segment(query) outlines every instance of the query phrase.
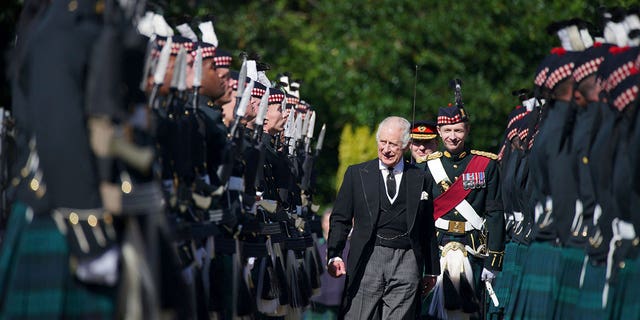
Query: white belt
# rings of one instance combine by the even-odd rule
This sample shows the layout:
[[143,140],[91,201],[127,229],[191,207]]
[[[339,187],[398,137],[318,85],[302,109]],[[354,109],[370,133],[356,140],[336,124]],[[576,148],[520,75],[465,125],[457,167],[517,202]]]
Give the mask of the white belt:
[[[479,230],[483,227],[484,221],[477,213],[474,208],[470,205],[466,199],[464,199],[454,207],[469,223],[470,223],[477,229]],[[427,164],[436,184],[440,184],[440,182],[449,179],[443,166],[440,158],[427,161]]]
[[602,300],[602,306],[603,308],[607,306],[608,295],[609,289],[609,281],[611,277],[613,269],[613,258],[617,245],[616,246],[617,241],[622,240],[631,240],[636,237],[636,233],[633,224],[619,219],[620,218],[614,218],[612,222],[612,227],[613,235],[609,245],[609,251],[607,255],[606,274],[606,280],[605,285],[603,289]]
[[[450,220],[442,219],[443,218],[438,218],[435,222],[435,227],[441,229],[445,230],[449,230],[449,226]],[[460,221],[460,223],[464,223],[464,228],[465,232],[473,230],[474,228],[472,224],[468,222],[464,222]]]

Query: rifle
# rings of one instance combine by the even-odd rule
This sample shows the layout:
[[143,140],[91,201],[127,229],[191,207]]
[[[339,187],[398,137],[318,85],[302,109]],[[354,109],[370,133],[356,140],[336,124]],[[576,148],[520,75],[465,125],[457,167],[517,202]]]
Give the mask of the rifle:
[[171,54],[172,41],[172,37],[167,37],[165,44],[161,50],[155,69],[153,79],[154,84],[150,95],[148,105],[156,110],[155,102],[159,88],[162,86],[166,73]]
[[326,124],[323,124],[316,144],[315,153],[316,157],[317,157],[322,149],[325,136],[326,132]]
[[[241,95],[241,99],[235,114],[235,118],[230,133],[224,154],[226,155],[222,165],[218,169],[217,173],[220,180],[223,185],[226,185],[231,175],[235,160],[237,156],[237,151],[242,144],[243,136],[243,126],[240,126],[241,120],[244,116],[251,97],[251,92],[253,88],[253,80],[251,80],[244,90],[244,91]],[[240,86],[238,90],[240,93]]]
[[202,48],[198,46],[197,50],[193,68],[194,68],[193,91],[193,107],[194,111],[198,108],[199,100],[198,102],[199,96],[199,90],[201,86],[202,76],[202,63],[203,65],[202,56]]
[[[264,119],[266,115],[268,106],[269,92],[269,87],[266,91],[262,97],[260,103],[259,109],[257,114],[253,136],[253,145],[256,150],[257,154],[257,161],[255,164],[255,177],[249,179],[249,182],[253,182],[253,186],[257,189],[260,185],[260,179],[264,174],[265,151],[265,147],[263,143],[263,137],[266,133],[263,132]],[[252,168],[247,168],[247,170],[252,172]],[[248,164],[250,159],[245,159]]]
[[308,127],[305,136],[305,143],[304,152],[305,156],[304,161],[302,165],[302,175],[300,185],[301,190],[305,191],[306,194],[309,195],[310,191],[311,178],[313,170],[314,162],[315,158],[312,152],[310,144],[313,137],[313,133],[315,125],[316,113],[310,110],[308,111],[312,114],[307,114],[307,118],[309,119]]

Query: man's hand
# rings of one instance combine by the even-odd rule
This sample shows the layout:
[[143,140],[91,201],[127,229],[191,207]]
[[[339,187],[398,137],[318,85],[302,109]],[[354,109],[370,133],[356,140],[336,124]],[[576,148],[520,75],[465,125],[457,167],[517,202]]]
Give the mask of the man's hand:
[[496,272],[488,270],[489,269],[483,268],[481,276],[481,280],[483,281],[487,281],[492,282],[492,281],[496,276]]
[[346,269],[344,261],[343,262],[340,258],[330,262],[327,267],[329,273],[332,277],[337,278],[345,274],[346,274]]

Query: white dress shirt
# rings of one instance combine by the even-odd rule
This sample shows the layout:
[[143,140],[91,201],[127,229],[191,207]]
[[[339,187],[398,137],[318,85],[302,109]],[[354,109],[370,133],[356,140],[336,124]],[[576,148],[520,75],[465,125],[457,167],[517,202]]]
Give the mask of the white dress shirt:
[[392,205],[396,199],[398,195],[399,187],[402,179],[404,167],[404,162],[402,160],[394,166],[393,171],[396,183],[396,191],[393,197],[389,197],[388,192],[386,181],[389,171],[387,166],[383,164],[381,160],[379,160],[379,168],[381,171],[383,179],[383,182],[385,189],[387,197]]

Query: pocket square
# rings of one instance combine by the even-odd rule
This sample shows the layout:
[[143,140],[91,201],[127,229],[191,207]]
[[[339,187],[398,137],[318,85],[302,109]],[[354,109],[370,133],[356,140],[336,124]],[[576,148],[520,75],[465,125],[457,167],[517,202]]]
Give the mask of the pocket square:
[[422,191],[421,195],[420,200],[427,200],[429,199],[429,195],[426,191]]

